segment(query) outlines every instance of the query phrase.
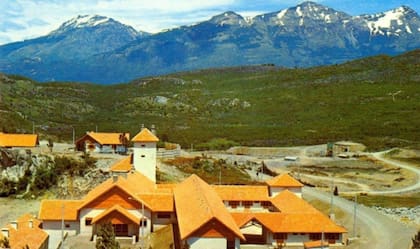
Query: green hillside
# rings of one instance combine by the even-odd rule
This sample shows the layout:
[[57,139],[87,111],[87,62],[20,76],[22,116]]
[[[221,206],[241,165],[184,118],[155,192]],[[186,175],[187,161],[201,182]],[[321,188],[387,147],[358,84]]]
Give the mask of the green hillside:
[[158,77],[138,79],[130,83],[108,86],[74,83],[38,83],[18,76],[0,75],[0,127],[9,132],[32,132],[33,122],[37,132],[44,136],[50,135],[58,139],[71,140],[72,130],[71,125],[75,127],[77,137],[90,130],[109,131],[129,131],[132,135],[139,130],[141,123],[148,127],[154,124],[161,139],[180,143],[184,146],[198,145],[216,138],[223,138],[245,145],[268,146],[314,144],[340,140],[351,140],[365,143],[372,149],[400,146],[420,146],[420,49],[397,57],[380,56],[362,59],[339,65],[304,69],[288,69],[275,67],[270,65],[215,69],[181,73]]

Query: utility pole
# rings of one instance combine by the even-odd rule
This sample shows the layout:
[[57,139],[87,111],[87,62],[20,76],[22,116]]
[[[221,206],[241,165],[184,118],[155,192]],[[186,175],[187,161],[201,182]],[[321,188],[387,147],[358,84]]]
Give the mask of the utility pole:
[[62,208],[61,212],[62,210],[61,217],[61,243],[60,248],[63,249],[64,247],[64,211],[65,205],[64,207],[64,203],[63,201],[62,205],[61,209]]
[[36,122],[32,121],[32,134],[35,134],[35,123]]
[[222,171],[221,173],[222,169],[222,165],[220,163],[219,176],[219,185],[221,185],[221,179]]
[[334,178],[332,173],[331,176],[331,192],[330,209],[330,219],[335,220],[333,209],[334,191]]
[[144,205],[143,201],[141,202],[142,206],[141,215],[142,213],[141,222],[141,248],[144,249],[145,245],[144,244],[144,221],[143,223],[144,217]]
[[355,238],[357,237],[356,232],[356,225],[357,209],[357,193],[355,194],[354,209],[353,225],[353,237]]
[[74,126],[70,126],[72,127],[72,141],[73,143],[71,144],[75,145],[75,130]]

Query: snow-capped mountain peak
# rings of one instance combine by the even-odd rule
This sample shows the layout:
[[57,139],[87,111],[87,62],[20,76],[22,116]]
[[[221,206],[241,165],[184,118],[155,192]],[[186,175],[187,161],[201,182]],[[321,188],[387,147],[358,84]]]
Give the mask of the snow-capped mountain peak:
[[217,15],[211,18],[210,22],[223,26],[224,25],[244,25],[248,23],[242,16],[232,11],[227,11],[229,12],[225,12],[219,15]]
[[[420,25],[420,21],[419,17],[415,11],[410,8],[406,6],[402,6],[397,8],[384,12],[372,15],[363,15],[359,17],[365,20],[369,28],[372,35],[398,35],[403,32],[411,33],[420,31],[418,25]],[[407,20],[411,20],[410,22]]]
[[80,15],[75,18],[69,20],[63,23],[61,27],[62,28],[66,27],[71,28],[76,28],[93,27],[107,22],[113,19],[107,17],[96,15]]
[[51,32],[50,35],[60,35],[70,31],[82,30],[86,28],[105,28],[109,29],[120,30],[124,32],[128,32],[130,36],[134,37],[138,36],[140,37],[149,35],[144,32],[139,32],[127,25],[121,23],[111,18],[103,16],[95,15],[78,15],[78,16],[67,21],[62,24],[58,29]]
[[333,23],[338,21],[347,20],[351,18],[349,15],[314,2],[308,1],[300,4],[294,7],[284,9],[278,12],[272,13],[267,15],[263,15],[259,16],[259,19],[270,19],[270,22],[276,25],[282,26],[289,25],[295,25],[300,26],[307,25],[309,21],[309,23],[326,23]]
[[102,16],[94,15],[80,15],[76,18],[72,19],[66,23],[65,24],[65,25],[72,26],[76,28],[80,28],[90,26],[90,27],[99,25],[103,23],[107,22],[111,19],[110,18]]

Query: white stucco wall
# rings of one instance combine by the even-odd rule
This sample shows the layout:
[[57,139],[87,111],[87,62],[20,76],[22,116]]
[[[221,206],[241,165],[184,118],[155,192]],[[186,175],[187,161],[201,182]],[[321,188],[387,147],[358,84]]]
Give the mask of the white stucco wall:
[[157,154],[156,143],[134,143],[133,154],[133,162],[135,169],[150,179],[154,182],[156,182],[156,158]]
[[301,188],[293,187],[295,188],[290,187],[292,188],[275,187],[270,187],[270,191],[271,195],[269,195],[273,197],[275,196],[281,192],[287,189],[288,190],[296,195],[300,198],[302,198],[302,192]]
[[[85,209],[87,208],[80,210],[80,233],[90,235],[92,235],[92,231],[93,225],[89,226],[86,226],[85,223],[86,218],[93,218],[105,211],[105,209]],[[146,209],[144,209],[144,215],[147,219],[147,223],[144,229],[143,230],[144,235],[146,235],[150,233],[151,229],[151,214],[150,210]],[[137,217],[141,218],[141,211],[139,210],[128,210],[129,212]],[[129,234],[137,234],[136,231],[132,231],[129,225]],[[139,229],[138,234],[141,235],[141,227],[139,227]]]
[[227,248],[227,240],[224,238],[206,238],[192,237],[187,240],[187,241],[190,246],[190,249],[223,249]]
[[[49,243],[48,248],[51,249],[56,249],[61,240],[62,232],[62,222],[60,221],[45,221],[44,219],[42,226],[43,226],[43,230],[47,232],[49,235]],[[78,234],[80,230],[79,223],[78,221],[65,221],[64,224],[65,224],[64,229],[63,228],[65,234],[66,233],[70,236]],[[67,225],[70,227],[65,227]]]

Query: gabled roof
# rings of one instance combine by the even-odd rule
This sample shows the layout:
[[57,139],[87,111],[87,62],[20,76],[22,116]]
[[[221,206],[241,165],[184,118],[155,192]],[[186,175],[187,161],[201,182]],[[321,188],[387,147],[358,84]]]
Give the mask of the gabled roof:
[[125,209],[118,205],[114,205],[114,206],[104,211],[97,216],[92,219],[92,223],[94,224],[103,219],[114,212],[118,213],[122,215],[131,221],[136,224],[140,224],[140,218],[132,214]]
[[303,187],[304,185],[289,175],[290,174],[285,173],[277,176],[271,179],[266,181],[267,185],[273,187]]
[[105,133],[89,132],[80,138],[76,141],[76,144],[83,140],[87,139],[88,136],[97,142],[102,145],[121,145],[124,143],[123,138],[124,136],[127,142],[128,141],[130,140],[130,134],[128,133]]
[[111,171],[116,172],[129,172],[133,167],[133,160],[132,156],[134,155],[130,155],[111,166]]
[[39,144],[38,139],[38,135],[36,134],[11,134],[1,133],[0,131],[0,147],[34,147]]
[[174,196],[180,234],[182,240],[187,238],[199,229],[214,219],[218,221],[239,238],[244,239],[244,237],[230,214],[225,207],[222,201],[213,188],[203,181],[202,179],[195,175],[191,175],[191,176],[178,185],[174,190]]
[[269,201],[269,195],[267,186],[260,186],[242,185],[238,186],[234,185],[215,185],[211,187],[213,187],[222,200],[227,201]]
[[[17,223],[17,230],[9,224],[5,227],[9,230],[9,243],[12,249],[19,249],[23,248],[27,245],[32,249],[39,249],[48,239],[48,234],[43,230],[39,227],[40,221],[36,219],[32,214],[26,214],[18,218]],[[0,234],[0,239],[2,239],[4,235]],[[32,220],[32,227],[29,225]]]
[[271,198],[271,201],[274,206],[282,212],[285,213],[313,213],[320,212],[304,200],[298,197],[293,193],[288,190],[283,190],[278,194],[274,197]]
[[145,128],[143,128],[137,135],[133,137],[132,142],[158,142],[159,140],[149,129]]
[[109,191],[113,188],[118,188],[125,192],[136,200],[145,204],[151,210],[151,206],[139,197],[140,194],[145,193],[150,193],[155,191],[156,187],[155,183],[153,182],[142,174],[136,171],[128,173],[126,177],[118,176],[114,178],[109,179],[96,187],[87,194],[83,201],[83,204],[78,207],[79,211],[81,209],[98,198],[103,194]]
[[343,233],[347,232],[345,228],[337,225],[326,216],[319,212],[317,213],[296,213],[290,214],[286,213],[275,212],[271,213],[233,213],[231,214],[238,226],[241,227],[252,220],[256,220],[270,231],[274,233],[323,233],[321,232],[330,233]]
[[[64,220],[70,221],[74,221],[78,219],[77,214],[77,208],[84,202],[80,200],[42,200],[40,206],[38,217],[41,220],[61,220],[64,214]],[[64,213],[63,210],[63,205],[64,207]]]

